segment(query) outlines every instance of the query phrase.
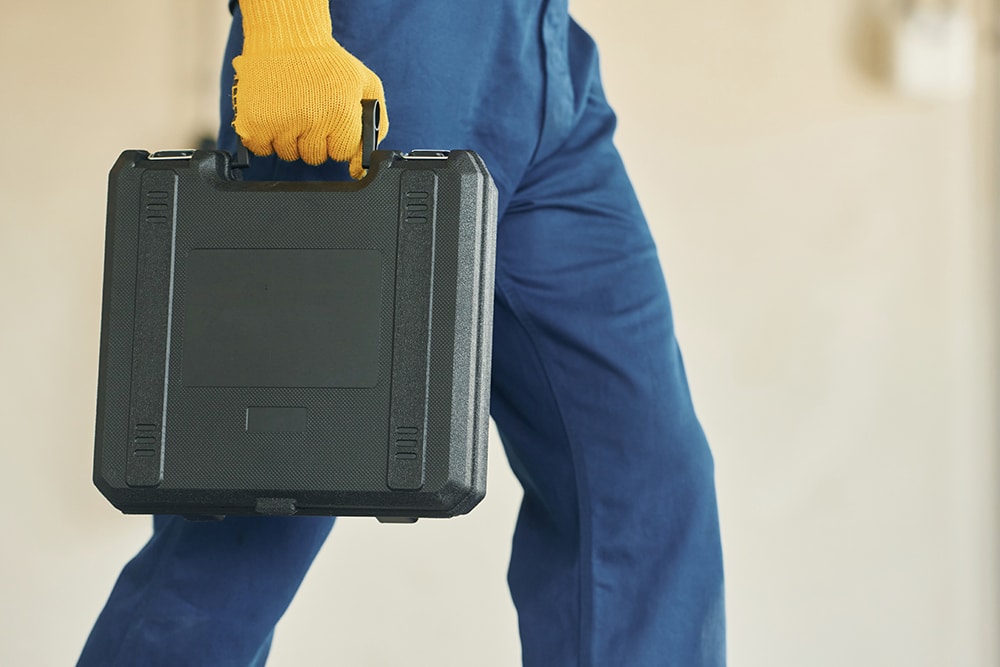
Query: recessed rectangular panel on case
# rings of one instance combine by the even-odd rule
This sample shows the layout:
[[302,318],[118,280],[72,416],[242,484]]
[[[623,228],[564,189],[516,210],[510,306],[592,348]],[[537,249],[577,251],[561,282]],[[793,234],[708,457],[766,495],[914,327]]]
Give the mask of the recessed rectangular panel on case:
[[379,331],[381,255],[377,250],[295,249],[195,249],[188,254],[188,290],[184,322],[183,382],[186,386],[249,387],[373,387],[377,380]]

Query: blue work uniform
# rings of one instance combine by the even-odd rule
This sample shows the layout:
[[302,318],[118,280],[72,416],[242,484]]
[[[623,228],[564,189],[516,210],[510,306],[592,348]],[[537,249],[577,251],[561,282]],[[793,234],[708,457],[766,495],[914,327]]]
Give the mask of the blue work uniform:
[[[524,495],[514,535],[508,581],[518,613],[524,665],[535,667],[719,666],[725,664],[723,575],[712,457],[692,406],[655,245],[612,139],[616,121],[602,91],[595,43],[568,15],[567,0],[496,0],[492,2],[367,1],[330,3],[335,38],[383,79],[391,128],[382,148],[469,148],[481,153],[497,184],[499,194],[491,412]],[[332,526],[333,518],[230,518],[214,524],[164,516],[154,518],[154,536],[122,573],[84,649],[80,665],[263,665],[275,627]],[[253,159],[247,179],[312,180],[346,177],[346,165],[329,163],[318,167],[270,158]],[[223,66],[220,147],[235,149],[230,95],[233,58],[242,51],[242,26],[237,8]]]

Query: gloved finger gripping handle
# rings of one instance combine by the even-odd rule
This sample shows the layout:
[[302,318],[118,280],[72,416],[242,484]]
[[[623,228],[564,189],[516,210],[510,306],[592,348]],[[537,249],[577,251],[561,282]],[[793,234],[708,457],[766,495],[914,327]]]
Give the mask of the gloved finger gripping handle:
[[[366,169],[370,168],[371,156],[377,146],[380,127],[380,105],[377,99],[362,99],[361,103],[362,111],[362,167]],[[237,151],[230,165],[234,168],[245,168],[249,166],[249,152],[241,138],[237,134]]]

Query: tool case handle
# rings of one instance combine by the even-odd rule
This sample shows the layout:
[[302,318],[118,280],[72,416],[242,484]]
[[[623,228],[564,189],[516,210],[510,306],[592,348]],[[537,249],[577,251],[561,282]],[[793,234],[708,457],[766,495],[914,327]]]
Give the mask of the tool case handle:
[[[367,170],[370,166],[372,154],[377,146],[380,127],[380,105],[377,99],[363,99],[361,103],[362,111],[362,167]],[[231,163],[232,168],[245,168],[249,166],[250,160],[250,153],[240,138],[237,134],[238,147]]]

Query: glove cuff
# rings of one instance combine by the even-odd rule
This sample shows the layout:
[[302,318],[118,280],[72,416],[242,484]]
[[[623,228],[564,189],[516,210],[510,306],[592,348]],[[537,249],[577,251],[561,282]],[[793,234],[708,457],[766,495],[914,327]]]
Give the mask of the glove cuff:
[[333,41],[331,21],[328,0],[241,0],[240,5],[243,17],[244,42],[243,55],[263,55],[304,48],[328,46]]

